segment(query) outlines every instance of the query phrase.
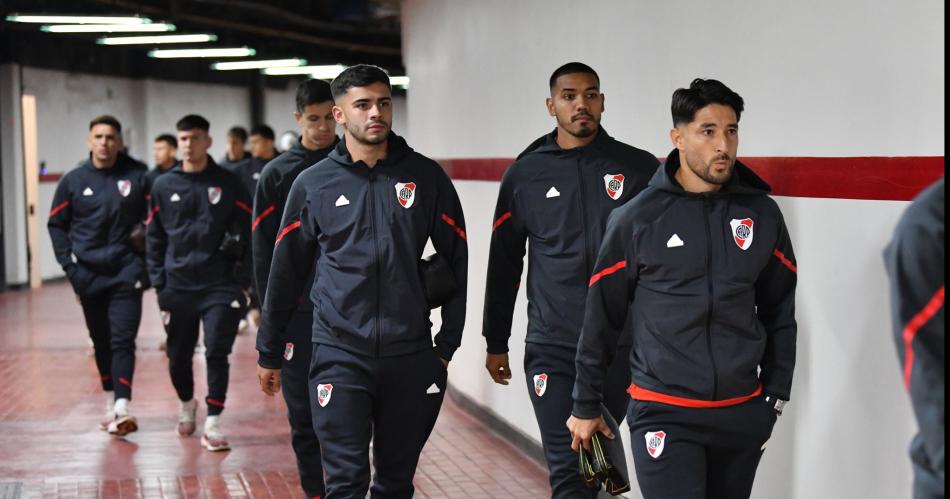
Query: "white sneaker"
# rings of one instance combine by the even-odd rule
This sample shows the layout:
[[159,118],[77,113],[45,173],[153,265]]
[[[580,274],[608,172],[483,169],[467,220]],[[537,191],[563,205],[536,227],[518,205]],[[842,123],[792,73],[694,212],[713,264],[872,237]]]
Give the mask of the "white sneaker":
[[190,436],[196,431],[196,421],[197,401],[193,399],[187,402],[180,402],[180,407],[176,431],[179,436]]
[[115,401],[115,418],[109,425],[107,430],[110,434],[118,436],[123,436],[138,430],[136,417],[130,415],[128,408],[129,400],[125,398],[120,398]]
[[220,428],[219,423],[218,416],[208,416],[204,425],[204,432],[201,439],[201,445],[210,451],[225,451],[230,449],[229,443]]
[[106,392],[108,397],[106,401],[106,410],[102,420],[100,420],[99,425],[99,429],[103,431],[108,431],[110,425],[115,418],[115,402],[113,396],[113,392]]
[[238,326],[237,334],[241,335],[243,334],[247,334],[249,331],[249,323],[247,319],[245,318],[246,319],[241,319]]

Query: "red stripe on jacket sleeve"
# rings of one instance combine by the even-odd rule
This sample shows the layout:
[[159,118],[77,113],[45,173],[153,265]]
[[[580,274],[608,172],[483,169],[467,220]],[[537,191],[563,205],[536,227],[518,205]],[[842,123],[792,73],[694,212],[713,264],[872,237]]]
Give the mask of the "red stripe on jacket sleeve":
[[301,224],[299,220],[290,224],[283,229],[278,235],[275,242],[275,248],[279,244],[283,237],[294,230],[299,228]]
[[905,387],[910,391],[911,383],[911,376],[914,360],[914,356],[913,341],[919,331],[937,312],[944,304],[944,286],[942,285],[924,307],[911,319],[902,332],[902,337],[905,348],[905,356],[903,376]]
[[773,255],[777,257],[781,263],[791,270],[792,272],[797,273],[797,269],[796,265],[789,260],[782,252],[777,249],[773,250]]
[[512,213],[509,211],[500,216],[494,223],[493,226],[493,230],[495,230],[500,226],[506,221],[512,217]]
[[599,280],[604,277],[614,273],[626,267],[626,260],[621,260],[615,264],[602,270],[591,277],[589,283],[589,287],[593,286]]
[[146,221],[145,222],[146,225],[149,225],[153,219],[155,215],[159,210],[159,206],[155,206],[150,212],[148,217]]
[[53,208],[50,212],[48,217],[50,218],[63,209],[67,207],[70,203],[70,202],[71,201],[67,200],[61,203]]
[[464,230],[457,226],[455,220],[443,213],[442,216],[442,220],[444,221],[454,229],[463,240],[467,240],[466,234]]
[[275,211],[275,205],[272,204],[268,207],[259,215],[255,219],[252,224],[252,231],[256,230],[257,226],[259,225],[262,220]]
[[235,205],[245,211],[250,215],[254,214],[252,208],[242,201],[236,200]]

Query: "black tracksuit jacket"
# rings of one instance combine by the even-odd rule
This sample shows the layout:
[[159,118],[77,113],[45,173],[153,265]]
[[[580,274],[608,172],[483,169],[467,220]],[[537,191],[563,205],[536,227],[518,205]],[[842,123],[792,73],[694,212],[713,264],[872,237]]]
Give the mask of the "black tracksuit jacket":
[[916,465],[925,469],[942,485],[945,478],[945,337],[946,325],[944,295],[945,275],[945,180],[942,178],[918,195],[899,220],[893,238],[883,254],[890,279],[893,335],[896,343],[905,386],[911,397],[919,431],[911,446],[911,457]]
[[[151,282],[159,292],[167,288],[182,291],[224,292],[230,296],[237,285],[245,290],[251,283],[250,228],[251,202],[245,188],[236,175],[216,165],[209,155],[207,168],[199,173],[184,173],[180,164],[158,178],[152,188],[147,233],[147,260]],[[239,235],[245,248],[241,266],[218,250],[226,232]]]
[[[432,347],[430,313],[419,273],[419,261],[430,236],[436,251],[449,262],[458,284],[457,294],[442,307],[442,329],[434,338],[438,354],[449,361],[460,344],[465,317],[468,256],[463,211],[451,181],[438,164],[411,149],[401,137],[391,133],[388,140],[388,155],[371,169],[363,161],[353,162],[341,140],[327,158],[299,175],[291,188],[277,240],[266,291],[261,336],[272,340],[258,343],[260,366],[279,369],[283,345],[273,340],[284,337],[286,326],[307,286],[311,285],[310,298],[314,306],[313,341],[365,356],[384,357],[414,353]],[[316,260],[315,278],[307,279]]]
[[145,264],[143,256],[135,252],[129,242],[129,234],[135,224],[140,223],[147,213],[147,196],[149,189],[146,171],[141,164],[124,154],[120,154],[114,167],[97,170],[89,159],[65,175],[58,184],[47,224],[57,261],[65,271],[77,294],[82,295],[94,294],[120,282],[133,283],[144,276]]
[[595,140],[587,146],[566,150],[557,145],[555,131],[538,139],[528,147],[506,171],[502,180],[495,212],[487,275],[483,330],[489,353],[507,353],[514,307],[522,273],[526,241],[530,240],[529,249],[527,342],[558,346],[576,349],[582,325],[587,286],[610,212],[632,199],[645,187],[659,164],[657,158],[651,154],[613,139],[602,127]]
[[[324,159],[334,146],[316,150],[307,150],[298,139],[291,148],[278,156],[266,165],[262,172],[254,199],[254,218],[252,224],[252,239],[255,281],[263,302],[265,295],[274,249],[285,207],[293,182],[303,171]],[[272,351],[274,346],[286,342],[281,338],[271,338],[264,335],[276,332],[272,330],[262,330],[258,332],[257,341],[263,344],[263,350]],[[312,304],[301,295],[298,310],[303,312],[312,311]],[[313,282],[313,268],[307,281]]]
[[673,178],[681,163],[675,149],[639,196],[611,214],[588,293],[584,324],[577,356],[573,415],[587,419],[600,415],[601,388],[606,370],[625,324],[632,327],[632,384],[658,394],[696,401],[718,401],[749,396],[761,385],[764,393],[789,400],[795,358],[797,327],[794,314],[797,269],[788,232],[777,204],[767,194],[771,189],[752,171],[737,161],[732,179],[719,192],[703,194],[687,193]]

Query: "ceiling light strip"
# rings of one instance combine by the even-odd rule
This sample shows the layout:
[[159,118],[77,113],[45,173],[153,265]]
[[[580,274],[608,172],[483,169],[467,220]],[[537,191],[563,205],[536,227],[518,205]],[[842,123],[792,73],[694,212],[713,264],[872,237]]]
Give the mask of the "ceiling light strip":
[[112,32],[162,32],[175,31],[175,25],[166,23],[152,23],[150,24],[126,25],[113,25],[101,24],[97,25],[85,24],[51,25],[45,25],[41,27],[41,31],[55,33],[83,33]]
[[256,51],[252,48],[244,47],[238,48],[219,48],[197,49],[171,49],[165,50],[159,49],[153,50],[148,53],[148,57],[165,59],[170,58],[196,58],[219,57],[247,57],[255,55]]
[[123,37],[105,37],[97,39],[97,43],[103,45],[127,45],[150,44],[189,43],[197,43],[212,42],[217,40],[217,36],[213,34],[180,34],[178,35],[131,36]]

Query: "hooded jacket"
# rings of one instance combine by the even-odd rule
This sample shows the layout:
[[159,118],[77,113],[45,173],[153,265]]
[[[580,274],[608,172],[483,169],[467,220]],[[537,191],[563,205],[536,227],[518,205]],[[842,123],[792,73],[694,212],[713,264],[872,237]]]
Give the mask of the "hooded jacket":
[[114,166],[110,168],[96,169],[90,158],[65,175],[57,186],[47,224],[56,258],[66,273],[76,293],[82,296],[96,293],[122,281],[131,285],[144,276],[145,264],[143,257],[135,252],[129,242],[129,235],[134,225],[141,222],[148,211],[146,198],[149,188],[146,172],[137,161],[124,154],[119,154]]
[[647,184],[659,164],[654,155],[615,140],[601,127],[595,140],[587,146],[563,150],[556,142],[556,130],[538,139],[527,148],[507,170],[502,180],[495,212],[488,266],[483,331],[489,353],[507,353],[514,307],[522,273],[526,241],[529,241],[528,304],[528,328],[525,341],[576,349],[582,325],[587,286],[610,212],[633,199]]
[[629,323],[632,331],[631,365],[633,398],[689,407],[715,407],[737,403],[763,392],[785,400],[789,400],[796,350],[797,327],[794,312],[797,267],[788,232],[777,204],[767,195],[770,189],[756,174],[737,161],[731,179],[717,192],[699,194],[685,191],[673,177],[681,163],[675,149],[650,181],[650,186],[631,202],[612,213],[589,287],[583,329],[576,360],[577,378],[574,390],[574,416],[587,419],[598,416],[604,375],[623,327]]
[[[304,147],[298,138],[291,148],[273,159],[263,169],[254,194],[254,205],[253,220],[251,225],[255,283],[262,300],[267,286],[274,246],[280,227],[285,205],[293,182],[301,172],[325,158],[334,146],[312,151]],[[300,306],[305,310],[311,310],[312,306],[304,299]]]
[[916,486],[925,489],[933,485],[935,494],[942,494],[945,477],[945,375],[946,320],[944,296],[945,277],[945,179],[941,178],[918,195],[900,218],[891,241],[885,249],[884,259],[890,282],[893,337],[896,344],[905,386],[910,395],[919,430],[911,445],[910,454],[915,466]]
[[[198,173],[187,173],[182,170],[180,163],[167,173],[160,176],[152,187],[149,216],[147,220],[147,260],[151,282],[159,292],[167,288],[182,291],[222,291],[228,296],[233,295],[237,285],[245,289],[250,286],[251,259],[249,246],[251,202],[245,188],[237,176],[214,163],[209,155],[207,168]],[[218,250],[226,233],[239,235],[244,248],[241,264]]]
[[[432,347],[431,322],[419,272],[419,262],[428,239],[451,266],[458,285],[456,294],[442,308],[442,329],[433,339],[439,356],[449,361],[460,344],[465,315],[468,254],[463,211],[452,183],[438,164],[412,150],[400,136],[389,134],[387,156],[371,168],[362,161],[352,161],[344,141],[340,141],[327,158],[299,175],[291,188],[274,251],[265,299],[261,338],[283,338],[286,326],[308,284],[314,309],[313,341],[365,356],[385,357],[409,354]],[[279,369],[283,345],[272,341],[258,343],[260,366]],[[314,279],[307,278],[316,261]]]

